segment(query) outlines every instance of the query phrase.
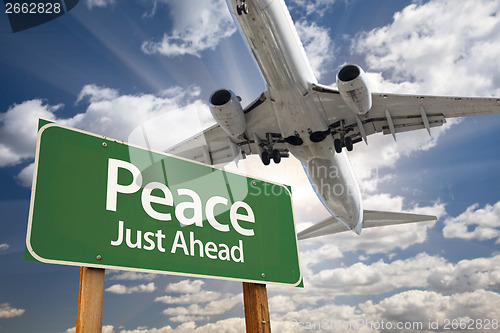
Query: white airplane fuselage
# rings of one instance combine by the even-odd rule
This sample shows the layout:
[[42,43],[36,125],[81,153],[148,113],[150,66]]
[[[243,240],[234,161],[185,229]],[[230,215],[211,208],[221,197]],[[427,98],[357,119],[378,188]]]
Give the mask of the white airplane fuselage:
[[303,139],[303,143],[299,145],[286,144],[289,151],[301,161],[318,196],[329,212],[357,233],[361,233],[363,212],[360,189],[348,159],[346,153],[335,153],[333,137],[329,134],[320,142],[310,141],[310,133],[327,131],[329,127],[328,119],[314,104],[310,97],[313,93],[312,87],[317,81],[284,1],[280,0],[247,0],[248,14],[237,15],[236,7],[241,4],[241,0],[227,0],[229,9],[237,20],[249,46],[252,51],[266,83],[268,96],[272,103],[276,119],[283,138],[297,136]]

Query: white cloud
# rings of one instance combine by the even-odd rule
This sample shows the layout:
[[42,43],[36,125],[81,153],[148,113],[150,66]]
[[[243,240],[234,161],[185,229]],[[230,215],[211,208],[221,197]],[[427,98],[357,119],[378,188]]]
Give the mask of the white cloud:
[[220,315],[225,313],[230,310],[235,306],[242,303],[243,299],[242,295],[238,294],[237,295],[227,294],[223,298],[216,300],[208,302],[205,306],[201,306],[198,304],[192,304],[187,307],[170,307],[164,310],[163,314],[170,316],[178,317],[176,316],[201,316]]
[[[368,322],[424,322],[439,320],[442,328],[444,318],[470,319],[483,318],[499,318],[498,309],[492,308],[490,304],[497,304],[500,300],[500,294],[485,289],[498,289],[500,285],[500,255],[489,258],[480,258],[450,263],[445,258],[424,254],[420,254],[412,258],[390,262],[378,261],[371,264],[358,263],[350,266],[320,271],[306,280],[306,289],[288,288],[269,286],[270,293],[281,291],[278,295],[269,298],[272,328],[281,332],[290,332],[297,331],[297,322],[307,323],[324,322],[328,324],[354,321],[358,321],[364,325]],[[228,294],[215,301],[211,301],[205,306],[194,304],[184,307],[171,307],[163,311],[174,322],[184,322],[177,327],[143,328],[123,332],[147,333],[170,332],[236,332],[245,328],[243,318],[230,318],[197,327],[193,321],[210,320],[211,315],[222,315],[243,301],[241,295]],[[408,289],[382,299],[378,302],[368,301],[352,305],[333,304],[332,299],[340,295],[367,295],[393,292],[402,289]],[[172,291],[192,291],[192,296],[201,291],[202,283],[185,280],[171,287]],[[368,327],[362,326],[356,332],[373,332]]]
[[478,204],[468,207],[466,211],[457,217],[451,217],[445,220],[445,226],[443,229],[443,234],[445,238],[456,238],[481,241],[493,239],[497,239],[496,243],[500,244],[500,201],[493,205],[487,205],[483,208],[479,208]]
[[461,121],[456,119],[449,119],[445,125],[431,130],[432,136],[431,138],[425,130],[397,134],[397,142],[389,135],[384,135],[378,134],[368,137],[369,146],[361,143],[356,146],[353,152],[348,155],[350,159],[361,187],[364,194],[374,193],[381,182],[390,179],[390,175],[386,172],[394,168],[399,160],[404,157],[408,157],[418,152],[427,151],[436,146],[440,137],[446,133],[454,125]]
[[187,280],[183,280],[181,281],[176,283],[172,283],[168,284],[165,290],[166,292],[177,293],[184,293],[188,294],[192,293],[196,293],[201,291],[201,287],[203,286],[205,282],[201,280],[193,280],[195,281]]
[[395,82],[391,80],[383,78],[383,72],[366,72],[367,84],[372,92],[385,92],[406,94],[410,94],[412,93],[416,94],[423,93],[419,83],[415,82],[406,81],[400,82]]
[[[355,305],[338,305],[333,303],[319,306],[307,306],[301,309],[284,313],[271,312],[271,323],[273,331],[282,332],[293,332],[309,330],[308,327],[316,327],[316,329],[333,330],[341,332],[355,331],[360,333],[379,332],[384,330],[372,329],[370,325],[379,325],[384,322],[395,326],[399,323],[409,325],[415,325],[415,329],[403,330],[407,332],[435,332],[442,331],[446,319],[468,320],[482,318],[496,319],[500,316],[499,309],[490,306],[500,301],[500,294],[491,291],[479,290],[451,295],[445,295],[432,291],[410,290],[384,298],[378,302],[368,301]],[[245,331],[244,318],[228,318],[223,320],[196,327],[195,322],[186,322],[175,328],[168,326],[160,328],[138,328],[134,330],[123,330],[119,332],[124,333],[217,332],[235,333]],[[439,329],[429,329],[429,322],[439,322]]]
[[[147,147],[154,150],[161,151],[185,138],[192,136],[205,128],[213,121],[206,103],[196,98],[200,92],[196,86],[186,90],[175,87],[165,90],[156,95],[149,94],[121,95],[114,89],[92,85],[87,85],[82,88],[77,100],[78,103],[89,103],[86,111],[69,118],[62,118],[57,116],[57,111],[62,108],[63,104],[51,105],[39,99],[26,101],[12,106],[4,113],[0,114],[0,167],[4,167],[19,164],[34,158],[38,119],[41,118],[109,137]],[[32,176],[34,165],[27,165],[16,178],[24,186],[31,186]],[[172,123],[179,124],[190,124],[190,127],[178,126],[171,126]],[[164,130],[168,127],[169,131]]]
[[289,296],[282,295],[278,295],[268,299],[269,309],[270,312],[276,312],[274,313],[285,312],[290,312],[295,310],[297,306],[296,305],[293,298]]
[[[190,90],[173,89],[162,92],[160,96],[149,94],[127,95],[119,95],[117,91],[104,87],[98,87],[94,85],[86,85],[78,97],[79,103],[83,100],[89,100],[89,105],[85,113],[79,114],[64,122],[68,125],[79,128],[88,129],[97,134],[102,134],[117,139],[133,143],[144,144],[149,142],[152,149],[163,150],[170,144],[178,142],[179,138],[185,137],[189,134],[193,136],[200,127],[200,117],[207,117],[199,115],[209,114],[208,106],[204,102],[195,99]],[[193,125],[188,129],[180,126],[174,127],[170,125],[168,133],[164,130],[171,123],[179,124],[185,122]],[[143,136],[133,135],[134,130],[141,133],[145,130],[148,138],[145,142]],[[141,127],[146,123],[150,125],[145,129]],[[198,89],[193,89],[195,94],[199,94]]]
[[8,244],[4,243],[2,244],[0,244],[0,251],[3,250],[7,250],[10,246]]
[[0,318],[9,318],[18,317],[24,314],[25,310],[23,309],[19,309],[11,307],[10,304],[6,303],[2,303],[1,305],[0,303]]
[[113,326],[109,325],[104,325],[102,328],[102,333],[114,333],[114,329]]
[[90,84],[83,87],[79,94],[75,103],[77,104],[83,100],[87,98],[92,104],[97,102],[113,100],[119,97],[118,91],[114,89],[104,87],[100,87]]
[[[102,326],[102,333],[114,333],[114,327],[111,325],[106,325]],[[67,333],[76,333],[76,327],[74,327],[72,328],[68,329],[64,332]]]
[[[179,282],[168,284],[165,291],[171,293],[182,294],[178,296],[167,295],[155,298],[155,302],[161,302],[167,304],[189,304],[189,306],[170,307],[164,310],[163,314],[170,316],[170,320],[178,322],[209,320],[211,315],[221,315],[232,309],[236,305],[242,302],[242,296],[238,294],[237,295],[229,294],[223,294],[219,292],[202,290],[202,286],[204,285],[204,281],[200,280],[183,280]],[[207,303],[203,305],[199,304]]]
[[[500,314],[498,307],[493,307],[490,305],[500,303],[500,294],[491,291],[479,290],[447,296],[436,292],[428,291],[413,290],[394,295],[383,300],[376,304],[371,301],[359,305],[360,308],[367,320],[373,319],[378,321],[410,323],[415,322],[421,322],[424,328],[429,332],[444,331],[445,320],[462,320],[470,324],[469,319],[475,320],[480,318],[489,320],[499,318]],[[429,320],[433,322],[439,321],[439,330],[429,329]],[[405,330],[405,332],[422,332],[422,328]]]
[[319,79],[325,70],[327,64],[334,60],[332,56],[333,52],[333,43],[330,38],[328,29],[319,26],[315,23],[310,23],[306,21],[299,21],[294,24],[304,46],[307,56],[317,78]]
[[63,105],[61,104],[52,106],[39,99],[35,99],[12,105],[5,113],[0,113],[0,167],[10,166],[18,164],[27,159],[34,157],[34,149],[37,133],[38,118],[49,120],[57,119],[55,114]]
[[213,323],[209,323],[202,326],[198,326],[192,321],[183,323],[175,328],[170,327],[172,326],[167,326],[160,328],[139,328],[132,330],[121,330],[120,333],[189,333],[193,332],[197,333],[239,333],[245,331],[245,322],[243,318],[228,318]]
[[156,298],[154,302],[161,302],[167,304],[187,304],[200,303],[204,303],[216,300],[221,297],[221,293],[213,291],[201,290],[193,293],[189,293],[178,296],[170,296],[168,295]]
[[402,288],[422,288],[428,285],[427,278],[432,268],[445,264],[446,260],[442,258],[430,256],[426,254],[419,254],[416,257],[404,260],[397,260],[391,263],[387,263],[381,260],[371,264],[357,263],[349,267],[345,267],[333,269],[324,269],[306,279],[306,283],[316,290],[319,294],[326,293],[329,295],[361,295],[378,294],[387,292]]
[[442,257],[421,253],[411,258],[389,262],[382,260],[371,263],[357,263],[347,267],[340,267],[332,269],[324,267],[332,267],[325,260],[321,261],[312,269],[305,274],[305,289],[294,289],[276,286],[269,286],[270,293],[280,292],[280,294],[271,298],[270,305],[273,312],[291,312],[306,308],[310,308],[325,302],[329,303],[336,297],[340,296],[365,295],[378,295],[406,289],[415,289],[430,290],[444,294],[451,294],[469,292],[484,289],[498,289],[500,285],[500,254],[489,258],[478,258],[470,260],[462,260],[457,263],[452,263]]
[[29,164],[29,165],[22,169],[22,171],[15,177],[18,182],[21,186],[30,188],[32,185],[34,169],[34,163]]
[[[313,327],[342,332],[354,331],[363,333],[384,331],[372,329],[370,325],[380,325],[382,321],[395,326],[399,323],[410,325],[414,324],[416,329],[408,329],[404,332],[435,332],[442,331],[445,319],[465,320],[483,318],[495,319],[500,316],[499,309],[490,306],[500,301],[500,294],[490,291],[480,290],[452,295],[445,295],[432,291],[411,290],[392,295],[377,302],[369,301],[352,306],[346,305],[329,304],[305,308],[298,310],[281,313],[271,312],[271,319],[272,331],[283,332],[293,332],[309,330],[306,327]],[[175,328],[168,326],[160,328],[138,328],[134,330],[122,330],[121,333],[125,333],[218,332],[234,333],[245,331],[244,318],[228,318],[223,320],[197,327],[193,322],[186,322]],[[439,329],[428,329],[429,322],[439,321]],[[341,330],[346,327],[351,324],[350,328]],[[418,326],[419,322],[423,326]]]
[[150,293],[156,290],[156,285],[152,282],[146,285],[144,284],[128,287],[124,285],[118,284],[112,286],[106,289],[105,290],[105,291],[116,294],[122,294],[143,293]]
[[[281,315],[272,315],[271,320],[272,330],[281,332],[314,331],[328,330],[337,331],[336,326],[330,327],[326,325],[332,321],[337,323],[355,321],[363,317],[356,308],[356,306],[338,305],[332,303],[320,306],[308,307],[296,311],[292,311]],[[349,330],[354,332],[369,332],[360,327],[360,329]],[[348,330],[337,330],[341,332],[347,332]]]
[[[395,325],[399,322],[422,322],[425,326],[430,321],[439,320],[441,330],[445,319],[455,319],[498,318],[500,310],[490,306],[499,302],[500,294],[485,289],[497,290],[500,285],[499,255],[488,258],[481,258],[460,261],[456,264],[448,262],[445,258],[424,254],[420,254],[415,257],[404,260],[398,260],[388,263],[380,260],[371,264],[358,263],[347,267],[323,270],[305,279],[305,290],[270,286],[271,293],[278,290],[289,295],[270,298],[271,320],[274,329],[278,328],[279,332],[291,332],[310,327],[333,327],[327,325],[337,325],[360,324],[356,328],[355,332],[373,332],[367,322],[391,322]],[[355,305],[338,305],[331,300],[340,295],[364,295],[390,293],[403,289],[410,289],[383,298],[377,303],[371,300]],[[439,330],[428,330],[434,332]]]
[[463,260],[455,264],[449,264],[438,266],[432,271],[428,277],[428,282],[431,289],[446,293],[470,291],[477,289],[498,289],[500,286],[500,254],[490,258],[478,258],[470,260]]
[[391,82],[400,83],[407,86],[409,81],[421,93],[444,94],[474,96],[499,95],[500,72],[495,62],[500,51],[500,37],[497,32],[500,28],[500,5],[499,1],[481,0],[472,0],[462,1],[458,7],[454,1],[445,0],[443,1],[431,1],[421,4],[420,2],[414,3],[394,15],[392,24],[361,34],[354,46],[355,52],[365,55],[370,71],[381,71],[390,78]]
[[149,273],[144,273],[129,271],[114,271],[108,270],[105,272],[111,272],[112,276],[108,279],[113,280],[127,280],[131,281],[140,280],[150,281],[156,279],[158,275]]
[[291,4],[292,6],[297,7],[298,10],[302,11],[302,13],[308,16],[313,15],[323,16],[328,8],[332,7],[336,0],[293,0]]
[[160,41],[147,41],[142,44],[142,51],[148,54],[153,54],[157,53],[168,56],[192,55],[200,57],[200,53],[205,50],[214,49],[219,43],[223,39],[230,37],[236,30],[235,26],[224,1],[220,0],[212,1],[206,1],[186,0],[182,1],[168,0],[164,0],[169,6],[171,19],[173,20],[173,30],[170,34],[165,33]]
[[170,320],[174,322],[190,322],[201,321],[205,321],[210,319],[210,317],[201,316],[185,315],[179,315],[177,316],[171,317]]
[[115,2],[115,0],[86,0],[86,2],[88,9],[93,9],[91,8],[98,7],[103,8],[108,6],[109,5],[113,5]]

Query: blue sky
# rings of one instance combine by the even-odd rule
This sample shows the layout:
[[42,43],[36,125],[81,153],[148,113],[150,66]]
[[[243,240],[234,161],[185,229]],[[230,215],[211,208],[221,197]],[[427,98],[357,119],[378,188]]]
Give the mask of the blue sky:
[[[78,268],[23,261],[37,123],[39,117],[141,145],[137,130],[141,124],[149,125],[153,149],[161,150],[212,123],[206,100],[216,88],[228,87],[242,97],[244,106],[260,94],[265,87],[254,61],[232,21],[224,1],[82,0],[72,11],[49,23],[13,35],[6,15],[0,15],[0,308],[0,332],[74,332],[78,286]],[[373,135],[367,147],[359,143],[349,155],[362,188],[365,207],[371,209],[414,212],[439,215],[438,222],[364,231],[361,236],[349,233],[303,241],[299,244],[305,289],[268,286],[272,326],[275,332],[297,331],[294,323],[333,320],[339,323],[357,320],[376,322],[423,322],[451,319],[500,319],[500,193],[499,114],[451,121],[446,126],[432,130],[432,139],[424,130],[398,135],[396,144],[391,136]],[[331,86],[342,63],[355,62],[366,70],[372,91],[468,96],[500,96],[500,34],[500,1],[480,0],[443,1],[290,0],[286,1],[319,81]],[[106,274],[104,305],[104,332],[240,332],[244,327],[241,283],[111,271]],[[297,230],[303,229],[327,216],[295,158],[264,168],[258,158],[251,157],[239,164],[239,171],[292,186]],[[383,331],[360,327],[359,332]]]

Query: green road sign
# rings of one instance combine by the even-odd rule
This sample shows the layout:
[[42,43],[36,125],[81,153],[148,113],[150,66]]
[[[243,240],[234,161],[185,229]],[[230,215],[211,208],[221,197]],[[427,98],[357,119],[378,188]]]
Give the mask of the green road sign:
[[33,258],[41,262],[71,265],[242,280],[250,282],[298,285],[301,280],[290,190],[285,186],[228,172],[209,166],[137,147],[122,142],[50,123],[39,129],[27,238],[27,249]]

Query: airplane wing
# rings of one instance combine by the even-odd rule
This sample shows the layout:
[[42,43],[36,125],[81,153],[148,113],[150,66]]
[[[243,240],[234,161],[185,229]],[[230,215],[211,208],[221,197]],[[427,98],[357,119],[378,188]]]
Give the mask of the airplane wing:
[[367,142],[367,136],[375,133],[392,134],[395,139],[397,133],[426,128],[430,135],[430,128],[443,125],[448,118],[500,113],[500,98],[474,98],[392,94],[372,93],[372,108],[365,115],[359,116],[353,113],[345,103],[337,90],[326,86],[315,85],[313,88],[316,93],[311,96],[319,109],[323,111],[330,124],[331,131],[334,136],[339,133],[342,125],[346,136],[350,137],[354,143],[362,141]]
[[239,146],[237,141],[229,137],[223,129],[219,125],[215,124],[202,132],[167,149],[165,152],[178,156],[210,165],[230,162],[236,158],[241,152],[245,152],[245,146]]
[[167,149],[165,152],[178,156],[207,164],[215,165],[225,163],[229,163],[239,156],[243,156],[260,153],[262,148],[272,141],[274,149],[278,149],[284,155],[288,156],[288,150],[281,138],[280,131],[273,111],[271,102],[267,98],[265,92],[262,95],[243,110],[244,112],[247,129],[243,137],[236,139],[228,135],[217,123],[198,134]]
[[[363,213],[363,221],[362,223],[363,229],[377,227],[409,223],[418,222],[426,222],[433,221],[437,219],[435,216],[404,213],[386,212],[382,211],[364,210]],[[350,230],[341,222],[332,216],[298,233],[298,240],[306,239],[325,235],[338,233]]]
[[[443,125],[448,118],[500,113],[500,98],[478,98],[372,93],[372,108],[364,115],[359,116],[351,111],[337,90],[327,86],[313,85],[313,91],[308,96],[325,116],[330,123],[330,130],[334,137],[340,137],[342,128],[346,137],[350,137],[353,143],[364,141],[368,143],[367,136],[377,133],[390,134],[395,138],[397,133],[426,128],[430,135],[430,128]],[[166,150],[165,152],[211,165],[231,162],[240,155],[260,154],[267,145],[272,144],[273,148],[279,150],[284,156],[288,156],[288,150],[285,145],[274,114],[272,104],[264,92],[261,96],[244,109],[247,129],[243,137],[235,139],[228,135],[219,125],[215,125],[192,137]]]

